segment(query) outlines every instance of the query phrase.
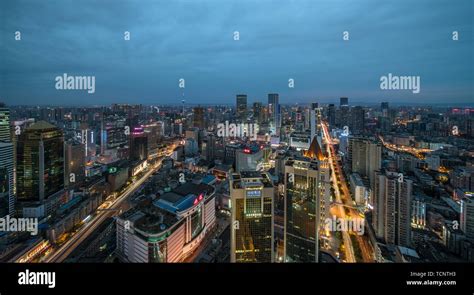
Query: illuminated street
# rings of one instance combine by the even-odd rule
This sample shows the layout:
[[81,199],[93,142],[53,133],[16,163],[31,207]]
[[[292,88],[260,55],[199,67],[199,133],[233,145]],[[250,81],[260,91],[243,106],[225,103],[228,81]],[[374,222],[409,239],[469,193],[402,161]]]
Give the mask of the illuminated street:
[[[49,254],[43,261],[46,262],[63,262],[81,243],[99,227],[101,223],[105,221],[109,217],[116,215],[120,210],[122,203],[130,196],[156,171],[161,167],[162,158],[150,169],[144,173],[142,177],[134,182],[120,195],[105,208],[101,208],[92,218],[82,226],[78,232],[77,232],[59,248]],[[170,152],[176,147],[176,143],[168,148]]]

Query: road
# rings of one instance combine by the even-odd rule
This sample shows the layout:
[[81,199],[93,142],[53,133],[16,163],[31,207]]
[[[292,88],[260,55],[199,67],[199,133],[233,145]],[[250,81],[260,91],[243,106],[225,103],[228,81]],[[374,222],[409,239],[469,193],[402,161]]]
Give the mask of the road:
[[[342,203],[337,179],[335,173],[335,166],[334,162],[336,162],[334,155],[334,149],[331,138],[327,129],[327,125],[323,123],[323,136],[327,144],[327,151],[331,172],[331,176],[335,193],[337,203]],[[346,262],[350,262],[352,263],[357,262],[355,256],[353,247],[351,239],[347,231],[342,231],[343,242],[345,251],[345,258]],[[337,205],[341,218],[346,219],[345,211],[342,205]]]
[[[347,181],[345,178],[341,165],[337,160],[333,143],[328,131],[327,122],[322,123],[323,129],[323,134],[328,144],[328,155],[332,171],[333,186],[335,191],[336,198],[336,202],[341,204],[338,205],[341,216],[343,218],[360,218],[359,213],[360,213],[357,209],[353,208],[353,202]],[[366,236],[355,234],[356,240],[361,252],[363,262],[374,262],[373,250]],[[346,245],[346,251],[351,257],[348,261],[353,262],[357,262],[354,255],[352,242],[348,233],[343,231],[344,244]],[[348,216],[346,217],[346,213],[343,207],[348,208]],[[339,177],[339,181],[336,176],[336,172]],[[351,248],[348,252],[347,248]],[[342,190],[342,198],[341,196],[341,192]],[[347,247],[348,244],[351,247]],[[339,187],[340,184],[341,189]]]
[[[119,211],[123,201],[124,201],[130,196],[156,171],[161,167],[161,158],[154,166],[144,173],[142,177],[133,183],[107,207],[102,210],[98,210],[91,220],[84,224],[81,229],[72,236],[60,247],[43,260],[45,262],[62,262],[90,235],[108,218],[114,215]],[[176,145],[172,145],[169,149],[173,150]]]
[[425,158],[424,154],[433,152],[434,151],[430,149],[416,148],[414,147],[400,146],[386,142],[384,141],[383,137],[379,135],[379,138],[384,146],[386,148],[393,151],[398,152],[405,152],[413,155],[419,159],[423,159]]
[[[347,180],[346,180],[341,166],[339,161],[335,161],[335,166],[336,172],[339,177],[338,181],[341,186],[343,194],[342,200],[349,212],[349,217],[353,219],[360,218],[359,211],[353,207],[353,201],[348,185]],[[374,260],[371,248],[367,238],[356,234],[355,236],[361,250],[362,257],[364,262],[373,262]],[[334,148],[332,148],[332,157],[335,158]]]

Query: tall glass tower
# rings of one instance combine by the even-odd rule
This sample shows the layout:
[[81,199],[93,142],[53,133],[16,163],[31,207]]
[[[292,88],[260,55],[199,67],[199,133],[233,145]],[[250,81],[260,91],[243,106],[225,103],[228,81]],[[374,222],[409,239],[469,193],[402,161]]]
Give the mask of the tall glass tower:
[[319,248],[319,232],[322,222],[328,213],[329,203],[329,187],[327,186],[329,179],[329,174],[323,162],[314,161],[306,157],[300,157],[293,159],[289,159],[285,164],[285,196],[284,200],[285,204],[284,233],[284,256],[286,262],[318,262]]
[[19,135],[16,149],[17,153],[17,196],[19,201],[43,201],[53,194],[64,188],[64,140],[62,131],[53,125],[44,121],[40,121],[27,128]]
[[231,262],[274,262],[274,251],[273,246],[274,242],[273,223],[273,211],[274,189],[273,184],[268,174],[256,171],[241,171],[243,172],[232,174],[230,181],[231,205],[231,214],[232,218],[231,229]]

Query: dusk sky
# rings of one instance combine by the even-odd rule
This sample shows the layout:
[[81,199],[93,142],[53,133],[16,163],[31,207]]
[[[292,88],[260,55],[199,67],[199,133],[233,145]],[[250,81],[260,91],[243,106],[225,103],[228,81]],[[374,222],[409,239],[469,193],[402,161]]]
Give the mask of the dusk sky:
[[[474,96],[473,31],[474,0],[449,0],[347,1],[300,0],[296,1],[203,0],[130,1],[0,0],[0,100],[10,105],[30,104],[79,105],[122,103],[163,104],[180,102],[184,91],[177,86],[179,78],[185,79],[184,95],[187,102],[194,104],[224,103],[233,105],[237,93],[248,94],[249,101],[267,101],[267,92],[280,93],[280,103],[338,102],[339,97],[346,96],[353,102],[377,103],[384,101],[403,103],[461,103],[473,106]],[[420,76],[421,88],[417,95],[408,90],[380,90],[380,77],[386,74]],[[62,74],[95,76],[95,94],[82,90],[56,90],[55,77]],[[452,41],[452,31],[459,31],[459,41]],[[124,41],[124,30],[131,33],[130,41]],[[343,41],[343,31],[349,31],[349,41]],[[21,41],[15,41],[15,31],[21,32]],[[288,88],[288,79],[294,79],[294,88]],[[239,31],[240,40],[234,40],[234,31]]]

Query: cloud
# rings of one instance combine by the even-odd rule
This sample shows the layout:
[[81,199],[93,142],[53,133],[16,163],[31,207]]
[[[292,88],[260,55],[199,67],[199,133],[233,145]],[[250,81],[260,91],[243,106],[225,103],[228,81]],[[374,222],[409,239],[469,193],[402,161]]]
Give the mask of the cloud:
[[[234,103],[236,92],[248,93],[250,100],[263,99],[270,90],[280,92],[282,102],[308,102],[318,98],[348,96],[359,101],[378,102],[395,94],[378,91],[378,78],[390,72],[402,75],[421,75],[423,91],[416,98],[432,102],[443,102],[449,92],[456,96],[452,101],[471,102],[473,97],[472,38],[473,5],[471,0],[459,0],[454,6],[450,1],[424,0],[414,1],[402,0],[390,3],[369,0],[353,1],[252,1],[248,0],[234,1],[203,0],[199,1],[64,1],[5,0],[0,2],[1,17],[0,36],[0,99],[9,104],[64,103],[105,104],[113,101],[151,103],[173,103],[183,94],[178,87],[178,78],[186,78],[185,95],[189,101],[204,103]],[[54,89],[54,77],[63,73],[96,75],[97,91],[93,96],[83,93],[58,91]],[[460,41],[451,41],[452,30],[460,31]],[[22,31],[22,41],[15,41],[13,37],[16,30]],[[123,41],[123,31],[131,31],[131,41]],[[287,86],[289,77],[295,79],[295,88],[290,90]],[[342,41],[342,31],[350,32],[350,41]],[[240,32],[240,41],[233,41],[234,30]],[[408,94],[399,99],[410,101],[414,98]]]

